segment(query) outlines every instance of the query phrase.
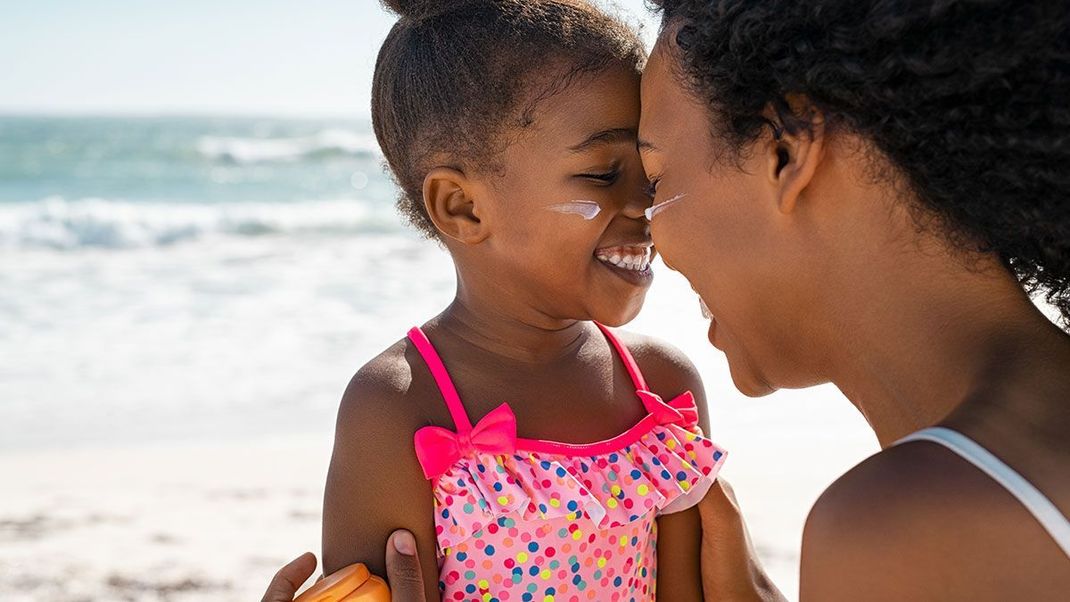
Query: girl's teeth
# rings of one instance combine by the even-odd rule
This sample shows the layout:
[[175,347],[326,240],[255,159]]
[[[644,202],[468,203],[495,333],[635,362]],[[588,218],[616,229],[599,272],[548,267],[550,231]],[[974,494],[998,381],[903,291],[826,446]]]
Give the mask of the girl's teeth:
[[610,254],[601,253],[597,254],[597,258],[602,261],[620,268],[636,271],[644,271],[649,268],[651,253],[649,249],[640,249],[636,248]]

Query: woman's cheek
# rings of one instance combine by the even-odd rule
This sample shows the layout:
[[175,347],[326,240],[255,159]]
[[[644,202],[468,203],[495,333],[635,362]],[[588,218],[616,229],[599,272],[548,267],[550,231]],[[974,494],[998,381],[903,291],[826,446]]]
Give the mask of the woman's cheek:
[[674,235],[673,229],[665,224],[665,220],[660,220],[656,218],[651,224],[651,236],[656,250],[664,263],[671,269],[675,271],[680,271],[677,261],[677,253],[679,246],[683,241],[683,237]]
[[688,199],[674,207],[670,207],[655,216],[651,223],[651,235],[655,245],[666,262],[672,265],[675,269],[682,270],[696,259],[702,262],[716,244],[712,231],[708,224],[709,218],[706,211],[696,211],[697,199],[691,199],[692,205],[688,206]]

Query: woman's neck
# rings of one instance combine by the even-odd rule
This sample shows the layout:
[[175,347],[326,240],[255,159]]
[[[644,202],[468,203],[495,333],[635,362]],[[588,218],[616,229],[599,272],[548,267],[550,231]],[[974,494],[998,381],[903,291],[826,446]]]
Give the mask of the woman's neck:
[[967,400],[980,400],[990,410],[1002,404],[997,413],[1045,413],[1044,401],[1031,394],[1004,396],[1007,390],[1042,386],[1047,367],[1068,356],[1070,340],[1034,307],[1011,276],[998,267],[965,272],[960,270],[915,271],[925,266],[907,266],[899,256],[901,270],[882,271],[882,280],[866,292],[864,284],[854,283],[854,291],[841,301],[840,341],[835,344],[836,354],[831,358],[832,380],[863,413],[884,448],[907,434],[942,421]]

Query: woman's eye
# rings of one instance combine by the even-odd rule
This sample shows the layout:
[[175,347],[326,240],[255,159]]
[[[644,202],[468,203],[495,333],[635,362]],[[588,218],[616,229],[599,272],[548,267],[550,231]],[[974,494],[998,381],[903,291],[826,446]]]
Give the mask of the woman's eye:
[[656,196],[657,186],[660,181],[660,177],[656,177],[649,180],[645,188],[646,195],[652,199]]

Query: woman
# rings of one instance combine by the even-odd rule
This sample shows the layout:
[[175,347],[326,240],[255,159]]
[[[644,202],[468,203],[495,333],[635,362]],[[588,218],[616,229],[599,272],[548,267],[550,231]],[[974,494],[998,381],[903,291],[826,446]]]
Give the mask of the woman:
[[[710,341],[726,353],[736,387],[750,395],[833,381],[866,417],[884,449],[835,482],[820,498],[807,521],[802,548],[802,600],[1026,600],[1063,599],[1070,590],[1070,339],[1035,307],[1022,288],[1037,289],[1070,321],[1070,152],[1070,9],[1065,2],[665,1],[663,31],[644,74],[640,136],[644,168],[657,187],[651,233],[665,261],[686,275],[711,311]],[[973,463],[1008,481],[1001,485]],[[659,211],[658,202],[681,198]]]
[[[1070,590],[1070,345],[1070,338],[1031,303],[1026,291],[1040,292],[1070,322],[1070,89],[1070,9],[1065,2],[922,1],[662,0],[663,28],[643,77],[640,145],[645,170],[656,188],[651,231],[664,260],[687,277],[711,311],[710,341],[726,354],[736,386],[750,396],[833,381],[868,419],[884,450],[848,472],[821,496],[807,522],[802,549],[801,600],[1056,600]],[[716,489],[703,504],[706,599],[772,598],[778,595],[753,559],[741,518],[729,495]]]

